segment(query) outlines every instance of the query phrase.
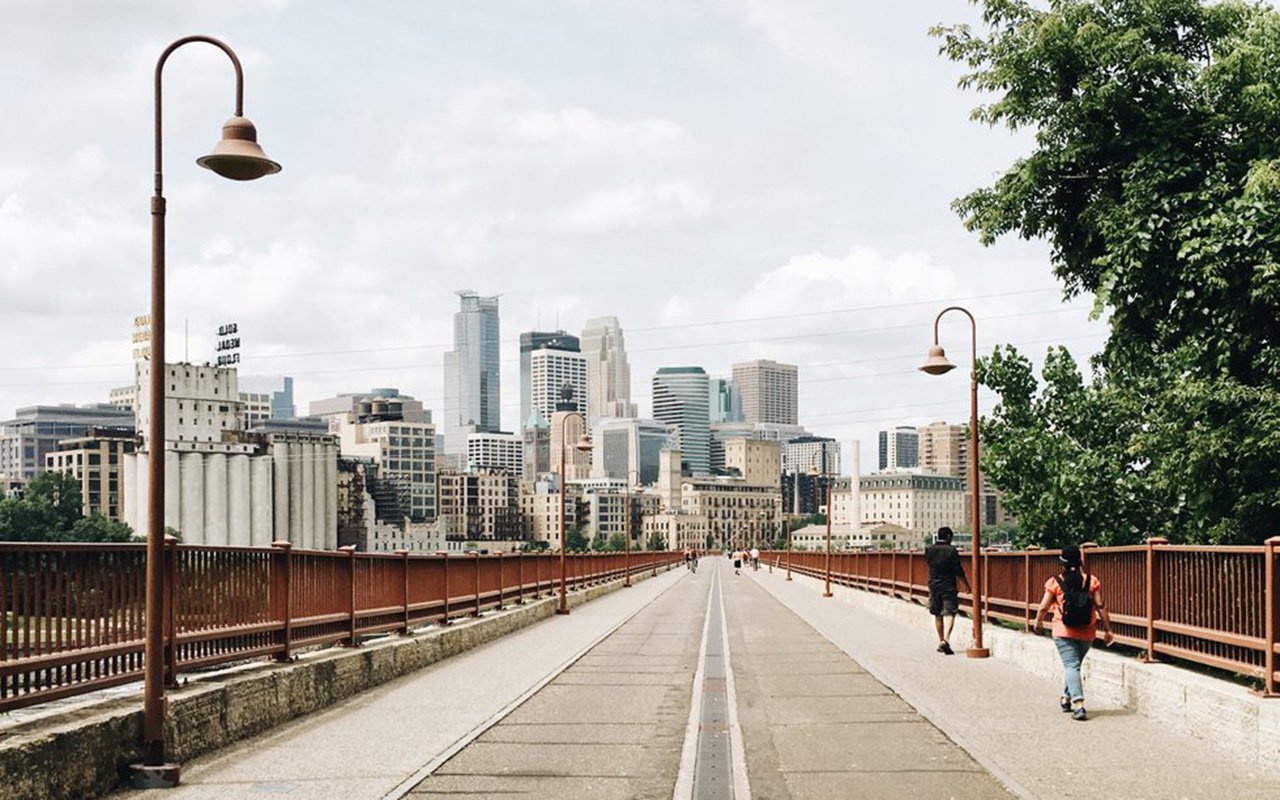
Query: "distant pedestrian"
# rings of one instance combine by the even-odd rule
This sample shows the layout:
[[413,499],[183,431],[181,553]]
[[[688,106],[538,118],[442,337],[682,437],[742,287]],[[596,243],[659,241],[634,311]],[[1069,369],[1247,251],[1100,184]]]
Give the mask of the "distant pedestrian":
[[734,550],[733,555],[735,575],[740,575],[740,570],[742,565],[743,553],[739,550]]
[[926,548],[925,557],[928,567],[929,611],[934,617],[938,639],[937,652],[950,655],[955,653],[949,642],[959,605],[958,600],[957,579],[964,582],[966,590],[971,592],[958,552],[951,543],[954,535],[952,529],[945,526],[938,529],[935,543]]
[[1081,665],[1096,638],[1096,625],[1100,616],[1104,632],[1104,643],[1108,645],[1113,641],[1111,624],[1102,593],[1102,583],[1096,576],[1083,573],[1081,552],[1078,546],[1071,545],[1063,548],[1059,559],[1062,569],[1061,573],[1048,579],[1044,586],[1045,590],[1034,624],[1034,633],[1040,633],[1045,616],[1051,609],[1054,614],[1052,635],[1064,667],[1065,685],[1059,703],[1062,711],[1071,713],[1074,720],[1087,720],[1081,675]]
[[759,571],[759,557],[760,553],[758,548],[753,546],[750,551],[751,564],[754,571]]

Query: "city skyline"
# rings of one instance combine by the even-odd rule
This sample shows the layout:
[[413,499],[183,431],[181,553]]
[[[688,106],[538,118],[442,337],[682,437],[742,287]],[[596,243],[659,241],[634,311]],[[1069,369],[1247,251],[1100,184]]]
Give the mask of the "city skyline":
[[[593,317],[616,316],[623,326],[639,415],[650,416],[649,379],[663,365],[695,363],[717,376],[744,360],[769,359],[797,365],[801,422],[822,435],[870,442],[885,424],[964,419],[967,401],[962,377],[935,386],[913,371],[931,340],[932,314],[958,300],[978,316],[979,351],[1001,342],[1017,342],[1037,361],[1050,343],[1066,343],[1083,360],[1106,335],[1085,302],[1062,306],[1043,243],[1006,242],[984,250],[948,207],[953,198],[982,183],[1026,148],[1027,140],[969,122],[973,98],[955,87],[958,69],[937,56],[929,25],[973,18],[967,4],[938,1],[870,9],[833,2],[650,3],[607,10],[564,3],[531,9],[387,4],[378,9],[246,0],[207,10],[148,3],[102,15],[97,24],[67,31],[53,4],[19,4],[12,17],[25,36],[0,54],[9,74],[47,79],[45,92],[17,97],[12,112],[30,122],[30,143],[0,160],[0,310],[9,347],[0,379],[0,408],[100,400],[131,379],[131,319],[145,311],[150,68],[159,49],[177,35],[207,30],[234,44],[246,62],[245,110],[285,171],[254,191],[208,181],[191,162],[216,136],[231,79],[215,53],[193,48],[173,61],[167,90],[171,355],[181,352],[186,327],[193,362],[212,356],[216,327],[234,319],[242,331],[242,375],[293,375],[298,404],[371,385],[394,385],[423,400],[444,420],[442,354],[451,347],[453,291],[464,286],[502,297],[504,330],[581,329]],[[513,338],[501,341],[502,428],[518,429],[518,366]],[[962,328],[947,322],[942,337],[964,372]],[[361,57],[333,64],[315,54],[354,50]],[[45,54],[76,46],[79,58],[55,63]]]

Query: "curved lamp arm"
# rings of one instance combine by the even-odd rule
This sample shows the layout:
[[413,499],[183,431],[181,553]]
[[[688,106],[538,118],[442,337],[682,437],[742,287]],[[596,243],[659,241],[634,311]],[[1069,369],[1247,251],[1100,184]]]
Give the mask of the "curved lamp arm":
[[157,196],[161,196],[163,183],[162,176],[162,72],[169,56],[177,49],[187,44],[198,42],[210,44],[222,50],[230,59],[234,68],[236,79],[234,116],[243,116],[243,72],[239,59],[229,46],[216,38],[202,35],[193,35],[176,40],[163,51],[156,64],[154,80],[155,151],[154,156],[155,192]]

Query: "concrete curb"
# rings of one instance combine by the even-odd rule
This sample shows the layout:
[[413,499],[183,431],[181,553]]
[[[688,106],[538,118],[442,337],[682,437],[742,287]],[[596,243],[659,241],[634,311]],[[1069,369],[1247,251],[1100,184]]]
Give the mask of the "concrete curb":
[[[555,595],[443,627],[420,628],[408,636],[377,639],[356,649],[332,648],[313,652],[290,664],[265,663],[245,670],[199,678],[168,693],[167,735],[173,759],[185,762],[333,704],[553,616],[558,601]],[[122,786],[130,763],[139,761],[142,717],[138,697],[114,699],[6,730],[0,749],[0,800],[79,800],[102,796]],[[575,607],[622,588],[622,579],[568,594],[568,605]],[[644,573],[632,576],[633,583],[651,577]]]
[[[1086,695],[1104,705],[1126,708],[1166,726],[1169,730],[1200,740],[1221,751],[1270,773],[1280,774],[1280,700],[1264,698],[1241,686],[1165,663],[1143,663],[1132,658],[1095,647],[1083,665]],[[991,649],[992,656],[1013,664],[1038,677],[1060,678],[1061,663],[1051,639],[989,625],[984,628],[984,645]],[[933,619],[923,606],[858,589],[832,585],[834,595],[845,602],[933,636]],[[952,642],[958,652],[973,642],[968,617],[957,620]],[[818,585],[818,579],[794,573],[794,579]]]

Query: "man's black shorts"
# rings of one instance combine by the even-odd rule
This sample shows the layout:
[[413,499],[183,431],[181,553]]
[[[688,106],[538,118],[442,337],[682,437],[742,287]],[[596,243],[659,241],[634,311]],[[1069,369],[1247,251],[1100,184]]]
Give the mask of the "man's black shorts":
[[958,611],[958,592],[954,590],[943,590],[930,588],[929,599],[929,613],[934,616],[946,615],[955,616]]

